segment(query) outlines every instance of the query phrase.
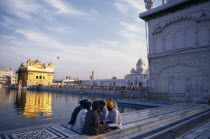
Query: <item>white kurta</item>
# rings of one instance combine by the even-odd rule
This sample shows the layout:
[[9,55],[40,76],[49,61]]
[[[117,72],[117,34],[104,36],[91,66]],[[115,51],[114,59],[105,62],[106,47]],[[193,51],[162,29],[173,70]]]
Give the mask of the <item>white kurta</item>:
[[108,111],[106,107],[104,107],[99,113],[100,122],[101,121],[106,120],[107,117],[109,112]]
[[112,109],[111,112],[110,110],[107,118],[107,121],[111,121],[112,123],[113,124],[108,124],[108,126],[112,127],[116,126],[121,129],[122,129],[122,122],[121,115],[119,111],[115,109]]
[[82,132],[83,127],[85,122],[85,116],[87,112],[87,109],[81,109],[77,116],[75,124],[73,127],[74,130],[78,130],[78,131]]

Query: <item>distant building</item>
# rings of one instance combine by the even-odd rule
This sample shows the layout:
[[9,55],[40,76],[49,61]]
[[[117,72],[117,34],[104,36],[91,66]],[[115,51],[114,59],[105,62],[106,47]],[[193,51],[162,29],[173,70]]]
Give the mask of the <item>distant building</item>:
[[96,78],[93,70],[92,73],[90,77],[90,80],[95,80]]
[[146,68],[145,70],[145,64],[141,58],[140,58],[136,64],[136,71],[133,67],[131,70],[131,73],[126,75],[125,78],[127,84],[126,85],[126,86],[131,87],[138,87],[136,88],[143,87],[148,87],[149,85],[149,74],[145,72]]
[[0,69],[0,84],[9,86],[10,85],[16,85],[17,83],[17,75],[15,75],[13,69],[8,67],[3,67],[5,68]]
[[193,102],[208,102],[210,99],[210,0],[168,0],[160,6],[153,9],[153,0],[145,0],[146,8],[149,10],[140,14],[140,18],[148,23],[148,32],[149,50],[148,57],[149,61],[150,85],[150,92],[157,93],[163,93],[167,95],[172,101]]
[[22,63],[19,68],[17,72],[18,74],[18,82],[19,86],[24,87],[26,87],[36,85],[49,85],[51,84],[53,80],[54,69],[54,65],[51,61],[46,67],[45,63],[41,63],[38,59],[36,61],[32,61],[29,59],[26,64],[26,66]]
[[[108,87],[132,87],[136,88],[143,87],[148,87],[149,85],[149,74],[145,72],[145,65],[141,58],[140,58],[137,63],[136,66],[136,71],[134,68],[132,69],[130,74],[126,75],[124,79],[117,79],[115,76],[110,79],[97,79],[91,78],[91,80],[82,80],[82,84],[86,86],[91,86]],[[94,72],[91,73],[93,74],[89,77],[95,77]]]
[[126,86],[126,83],[124,79],[98,79],[96,80],[83,80],[81,81],[82,85],[87,86],[91,86],[106,87],[119,87]]
[[63,86],[74,83],[74,81],[77,81],[79,79],[74,79],[69,76],[64,77],[66,78],[61,78],[57,79],[59,78],[53,79],[53,84],[51,85],[62,85]]

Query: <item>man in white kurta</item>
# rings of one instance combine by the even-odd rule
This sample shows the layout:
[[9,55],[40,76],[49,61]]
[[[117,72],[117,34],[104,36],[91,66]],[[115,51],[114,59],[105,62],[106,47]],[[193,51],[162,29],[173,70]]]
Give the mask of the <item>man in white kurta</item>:
[[83,126],[84,126],[86,113],[90,110],[91,103],[89,102],[88,101],[80,111],[78,114],[76,119],[75,124],[73,127],[73,129],[78,131],[81,132],[82,132]]
[[116,127],[122,129],[122,121],[120,112],[118,110],[114,109],[114,104],[113,103],[109,101],[108,103],[107,101],[107,108],[109,112],[108,116],[106,120],[108,123],[108,127]]
[[85,108],[81,109],[77,116],[75,124],[73,127],[73,129],[78,131],[81,132],[82,132],[82,131],[84,124],[85,120],[85,116],[87,112],[87,109],[83,109]]
[[99,114],[100,122],[101,122],[105,121],[107,117],[109,112],[108,111],[106,107],[105,108],[106,103],[102,100],[100,100],[99,103],[100,103],[100,107]]

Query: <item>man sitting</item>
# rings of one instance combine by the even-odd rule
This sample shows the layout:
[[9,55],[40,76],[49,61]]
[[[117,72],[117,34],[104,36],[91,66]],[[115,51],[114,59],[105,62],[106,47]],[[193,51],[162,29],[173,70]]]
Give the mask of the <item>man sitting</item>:
[[83,127],[85,122],[85,117],[87,112],[90,111],[91,103],[92,102],[86,102],[83,106],[83,107],[78,114],[76,119],[75,126],[74,124],[73,129],[79,131],[77,132],[82,132]]
[[76,120],[76,118],[78,114],[83,107],[83,106],[87,101],[88,103],[88,99],[84,99],[79,102],[80,105],[75,108],[71,116],[71,121],[70,119],[69,124],[74,125]]
[[94,101],[92,105],[92,110],[86,113],[85,121],[83,129],[83,133],[91,136],[93,135],[97,135],[99,134],[99,130],[100,124],[99,119],[98,112],[100,108],[100,103],[98,101]]
[[114,108],[114,103],[110,101],[108,102],[107,103],[107,108],[109,112],[108,116],[106,120],[106,122],[111,129],[115,129],[118,128],[122,129],[122,124],[121,115],[119,111],[115,109]]
[[103,123],[106,119],[108,115],[109,112],[108,111],[106,107],[105,108],[106,103],[102,100],[99,101],[100,105],[100,109],[98,115],[99,113],[100,123]]

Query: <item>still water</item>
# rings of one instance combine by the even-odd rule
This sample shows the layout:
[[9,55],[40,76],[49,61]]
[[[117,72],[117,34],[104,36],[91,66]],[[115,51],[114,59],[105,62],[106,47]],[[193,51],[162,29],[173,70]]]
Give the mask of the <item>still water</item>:
[[15,90],[11,90],[4,88],[0,88],[0,131],[17,128],[35,126],[44,124],[57,123],[67,123],[70,119],[73,111],[75,107],[79,105],[79,101],[86,98],[92,102],[95,100],[100,100],[102,99],[106,101],[112,101],[115,103],[115,107],[121,112],[126,112],[135,111],[136,109],[127,108],[123,107],[118,107],[116,102],[116,98],[111,97],[109,98],[101,98],[97,96],[90,96],[74,95],[67,93],[44,92],[19,91]]

